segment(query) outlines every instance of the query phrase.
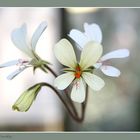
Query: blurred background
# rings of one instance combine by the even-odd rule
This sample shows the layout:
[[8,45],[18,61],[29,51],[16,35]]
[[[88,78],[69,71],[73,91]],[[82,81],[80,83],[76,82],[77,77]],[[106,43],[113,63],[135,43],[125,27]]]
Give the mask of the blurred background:
[[[11,60],[22,58],[28,58],[24,54],[15,47],[11,40],[11,34],[12,30],[20,26],[24,23],[26,23],[28,28],[28,37],[30,38],[37,27],[42,21],[46,20],[48,23],[48,27],[42,35],[37,45],[37,52],[43,59],[47,60],[53,64],[52,68],[59,74],[60,68],[53,54],[52,49],[55,43],[59,41],[60,38],[64,37],[70,39],[67,35],[71,29],[75,28],[84,31],[83,24],[86,22],[90,24],[95,23],[101,27],[103,35],[103,39],[102,44],[103,44],[104,54],[111,51],[122,48],[128,48],[130,51],[130,55],[128,58],[120,59],[112,59],[111,64],[121,70],[121,76],[118,78],[113,78],[105,76],[100,70],[95,73],[105,80],[105,87],[99,92],[94,92],[90,90],[84,123],[80,124],[73,121],[55,94],[50,90],[46,88],[42,89],[29,111],[24,113],[13,111],[12,106],[23,91],[38,82],[47,81],[45,82],[53,83],[53,76],[50,74],[46,74],[39,70],[33,75],[32,69],[27,69],[10,82],[5,78],[15,69],[11,67],[0,70],[0,131],[96,131],[139,131],[140,129],[140,85],[140,64],[139,66],[140,57],[139,53],[140,49],[139,45],[140,43],[140,9],[126,8],[95,8],[89,7],[91,8],[0,8],[0,38],[1,36],[0,45],[0,63],[2,63]],[[78,56],[80,54],[79,50],[75,48]]]

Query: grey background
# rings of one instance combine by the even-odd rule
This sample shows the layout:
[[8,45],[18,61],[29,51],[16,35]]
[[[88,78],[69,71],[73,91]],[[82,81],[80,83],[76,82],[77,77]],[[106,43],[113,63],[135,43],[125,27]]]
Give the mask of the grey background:
[[73,6],[74,7],[78,7],[83,6],[81,7],[90,6],[107,7],[136,7],[140,6],[139,0],[1,0],[0,2],[0,6],[2,7],[9,6],[13,6],[28,7],[37,6],[37,7],[41,6],[46,7],[44,6],[49,7],[69,7]]

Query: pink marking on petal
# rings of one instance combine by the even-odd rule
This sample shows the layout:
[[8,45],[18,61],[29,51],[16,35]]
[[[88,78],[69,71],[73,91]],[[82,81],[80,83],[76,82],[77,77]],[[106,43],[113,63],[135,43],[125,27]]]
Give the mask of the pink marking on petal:
[[25,66],[29,61],[21,59],[18,59],[19,64],[18,62],[17,66]]
[[79,81],[75,81],[73,86],[76,86],[76,89],[80,88],[79,87]]

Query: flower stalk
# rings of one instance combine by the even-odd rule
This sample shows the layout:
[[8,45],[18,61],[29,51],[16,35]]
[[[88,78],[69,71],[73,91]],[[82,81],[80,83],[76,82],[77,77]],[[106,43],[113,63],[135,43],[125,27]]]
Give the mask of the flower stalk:
[[[56,94],[63,104],[69,113],[72,118],[76,121],[80,123],[84,120],[85,112],[87,103],[88,95],[88,86],[86,89],[86,98],[85,102],[84,102],[80,105],[82,106],[81,109],[81,114],[80,118],[77,112],[76,108],[73,103],[71,99],[68,94],[68,92],[67,94],[65,89],[64,93],[65,91],[68,100],[65,100],[63,96],[61,96],[61,95],[58,90],[57,90],[50,84],[43,82],[41,83],[36,84],[39,85],[42,87],[44,86],[47,87],[51,88],[55,94]],[[70,102],[67,102],[68,101]]]

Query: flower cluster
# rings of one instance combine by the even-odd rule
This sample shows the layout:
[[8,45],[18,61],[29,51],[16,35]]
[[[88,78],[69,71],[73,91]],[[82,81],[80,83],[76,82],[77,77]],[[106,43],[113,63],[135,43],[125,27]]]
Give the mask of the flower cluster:
[[[100,77],[94,74],[94,71],[100,69],[105,75],[113,77],[118,77],[120,74],[120,70],[106,63],[109,60],[115,58],[124,58],[129,56],[129,49],[122,49],[116,50],[102,56],[103,51],[102,40],[102,32],[100,28],[97,24],[92,24],[84,23],[84,33],[76,29],[72,29],[68,35],[71,39],[75,41],[77,47],[80,49],[81,53],[80,60],[78,61],[72,45],[67,39],[61,39],[54,47],[54,53],[57,59],[61,64],[65,66],[64,70],[63,68],[64,73],[57,77],[54,81],[54,86],[61,90],[65,90],[68,86],[72,87],[70,96],[72,101],[82,103],[85,101],[86,93],[86,86],[88,86],[92,89],[96,91],[100,90],[104,87],[105,83]],[[31,43],[27,42],[27,28],[25,23],[19,28],[14,30],[11,35],[12,40],[16,47],[26,54],[31,60],[26,60],[22,59],[14,60],[0,65],[0,68],[2,68],[15,65],[18,66],[18,69],[8,76],[8,79],[13,79],[17,75],[27,68],[32,67],[34,71],[37,68],[39,68],[46,72],[47,72],[48,67],[51,72],[53,72],[48,66],[50,62],[43,60],[37,55],[36,50],[36,46],[39,39],[42,33],[43,33],[47,26],[47,22],[42,22],[38,27],[32,36]],[[13,109],[20,111],[27,111],[35,99],[37,95],[41,88],[41,84],[37,84],[24,92],[19,98],[13,106]]]

